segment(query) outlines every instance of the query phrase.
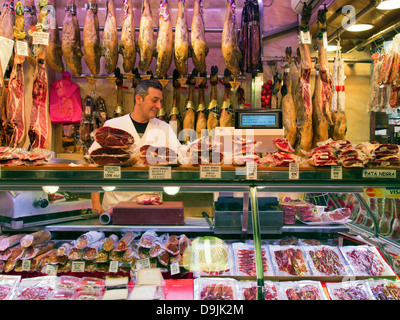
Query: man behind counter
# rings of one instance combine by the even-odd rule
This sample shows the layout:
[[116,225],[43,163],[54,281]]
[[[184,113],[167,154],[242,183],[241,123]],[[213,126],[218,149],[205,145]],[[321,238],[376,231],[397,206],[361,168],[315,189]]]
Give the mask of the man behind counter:
[[[157,113],[162,107],[163,98],[162,97],[162,88],[158,81],[146,80],[142,80],[137,86],[135,90],[134,105],[133,111],[129,114],[106,121],[104,125],[124,130],[128,132],[134,137],[135,145],[140,148],[143,145],[151,145],[159,147],[166,146],[176,151],[180,144],[176,135],[171,126],[167,123],[156,118]],[[112,207],[121,201],[133,201],[136,194],[135,192],[105,192],[102,204],[100,202],[100,193],[92,193],[93,210],[97,210],[100,213]],[[89,149],[89,153],[101,146],[95,141]]]

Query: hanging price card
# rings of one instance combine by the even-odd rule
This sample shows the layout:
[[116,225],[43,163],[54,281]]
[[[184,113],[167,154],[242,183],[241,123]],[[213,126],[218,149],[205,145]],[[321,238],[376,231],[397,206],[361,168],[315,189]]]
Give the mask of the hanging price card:
[[36,31],[34,32],[33,33],[33,37],[32,42],[33,44],[42,45],[48,46],[49,44],[49,33],[47,32],[40,32]]
[[309,31],[305,32],[304,31],[300,31],[300,39],[302,44],[311,44],[311,36]]
[[221,179],[221,167],[219,166],[200,166],[200,179]]
[[17,53],[19,56],[23,56],[28,57],[29,55],[28,42],[24,41],[16,41],[16,47]]
[[149,179],[156,180],[164,180],[171,179],[171,167],[167,166],[150,166],[149,169]]
[[119,166],[104,166],[104,179],[120,179],[121,177],[121,167]]

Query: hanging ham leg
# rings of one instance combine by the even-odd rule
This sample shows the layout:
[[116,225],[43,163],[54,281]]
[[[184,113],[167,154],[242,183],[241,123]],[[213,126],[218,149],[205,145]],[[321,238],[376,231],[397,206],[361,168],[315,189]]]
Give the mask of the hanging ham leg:
[[114,0],[106,0],[106,19],[104,27],[103,40],[103,52],[105,60],[105,69],[107,74],[113,74],[117,64],[118,60],[118,40],[117,23],[116,19],[115,12]]
[[186,141],[193,140],[192,141],[196,139],[196,137],[191,137],[191,134],[195,128],[196,113],[194,105],[194,97],[195,87],[196,81],[195,83],[195,78],[197,75],[197,71],[198,70],[194,69],[191,74],[188,78],[187,83],[189,86],[188,100],[186,104],[185,109],[183,121],[183,128],[184,130],[188,130],[190,131],[185,131],[185,135],[183,141],[186,142]]
[[140,26],[138,42],[138,47],[140,59],[139,64],[139,69],[144,72],[147,71],[152,61],[156,45],[156,42],[154,38],[154,28],[149,0],[142,0],[142,15],[140,21]]
[[14,1],[10,0],[12,1],[7,1],[3,4],[3,8],[1,8],[1,17],[0,15],[1,21],[0,32],[0,36],[2,36],[9,39],[14,40],[14,32],[15,20]]
[[134,17],[132,0],[124,0],[124,15],[122,27],[121,36],[120,46],[119,50],[123,57],[123,68],[125,73],[129,73],[133,70],[136,60],[136,51],[135,28],[135,24]]
[[317,72],[315,80],[315,86],[313,98],[313,147],[316,147],[318,142],[326,141],[329,137],[329,127],[333,124],[332,119],[331,100],[332,102],[333,89],[332,78],[329,71],[329,68],[326,49],[323,43],[323,37],[326,32],[326,9],[318,10],[318,26],[319,32],[317,36],[318,56],[319,67],[317,68]]
[[206,72],[206,56],[208,55],[209,49],[206,42],[205,33],[205,29],[203,9],[203,4],[202,0],[195,0],[194,2],[193,15],[191,29],[191,36],[192,56],[192,60],[195,67],[200,74]]
[[220,127],[232,127],[234,126],[233,119],[233,109],[231,101],[231,86],[230,81],[232,81],[232,75],[229,69],[227,67],[224,72],[224,76],[223,80],[224,86],[224,93],[223,104],[221,108],[220,121]]
[[175,69],[174,68],[173,77],[173,103],[169,118],[169,123],[175,131],[175,127],[176,129],[176,135],[178,136],[182,128],[181,118],[179,109],[180,103],[180,91],[179,93],[180,84],[178,80],[179,76],[179,72]]
[[46,66],[44,56],[45,55],[40,53],[36,65],[32,93],[32,109],[30,115],[30,123],[28,133],[30,141],[30,148],[44,148],[48,139],[49,127],[49,122],[48,105],[47,96],[48,86]]
[[204,132],[207,128],[207,110],[205,106],[205,92],[204,94],[205,87],[207,83],[207,77],[206,73],[200,74],[200,76],[203,77],[203,81],[198,85],[198,107],[196,111],[196,130],[197,138],[200,138]]
[[15,55],[14,64],[10,77],[8,90],[7,113],[7,117],[6,134],[9,140],[9,146],[14,148],[16,147],[20,147],[23,143],[25,135],[25,114],[24,91],[24,74],[23,69],[24,57]]
[[92,75],[95,76],[100,72],[100,65],[101,51],[99,31],[99,23],[97,14],[98,6],[95,0],[88,0],[88,2],[86,5],[86,14],[84,24],[83,32],[84,56],[85,61]]
[[207,123],[207,128],[209,132],[217,127],[219,123],[219,110],[217,100],[218,93],[217,89],[218,81],[218,67],[216,66],[212,66],[211,68],[211,72],[210,81],[211,87],[210,102],[207,110],[208,114]]
[[223,28],[222,37],[222,52],[226,66],[235,78],[239,77],[240,71],[239,63],[241,59],[241,52],[239,48],[237,32],[236,21],[236,5],[235,0],[228,0],[227,10]]
[[159,79],[166,78],[167,74],[172,62],[173,52],[173,35],[171,19],[169,13],[168,4],[168,0],[160,0],[160,7],[158,35],[157,39],[156,50],[157,59],[156,68],[156,74]]
[[190,45],[189,36],[188,25],[186,17],[185,0],[178,0],[178,10],[176,23],[175,28],[174,54],[174,60],[175,66],[181,75],[183,76],[187,75],[188,71],[188,61]]
[[[299,155],[301,150],[308,151],[312,148],[313,135],[312,120],[312,104],[311,85],[310,81],[311,75],[311,67],[312,65],[309,44],[299,43],[301,60],[300,65],[300,75],[298,87],[295,99],[295,103],[298,107],[297,118],[296,124],[299,130],[298,131],[299,138],[296,148]],[[312,10],[310,5],[304,4],[301,25],[302,30],[309,30],[308,25]]]
[[291,47],[287,47],[286,50],[285,63],[286,63],[283,75],[283,85],[281,89],[282,99],[282,108],[283,126],[285,130],[285,138],[289,141],[290,145],[294,146],[296,141],[297,132],[296,121],[296,109],[293,98],[292,91],[292,83],[290,75],[290,67],[292,60],[292,51]]
[[62,42],[62,49],[64,60],[66,64],[74,75],[79,76],[82,74],[82,68],[81,59],[83,55],[81,48],[81,42],[79,24],[77,16],[75,1],[73,0],[67,0],[66,5],[64,19],[63,23]]

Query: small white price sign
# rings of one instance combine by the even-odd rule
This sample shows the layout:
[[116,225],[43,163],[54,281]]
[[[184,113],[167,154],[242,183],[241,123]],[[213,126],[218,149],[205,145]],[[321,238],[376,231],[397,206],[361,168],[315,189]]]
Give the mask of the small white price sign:
[[154,180],[166,180],[171,179],[172,174],[171,173],[171,167],[167,166],[150,166],[149,169],[149,179]]
[[290,163],[289,166],[289,179],[294,180],[298,180],[299,178],[299,164],[297,163]]
[[26,41],[18,41],[17,39],[16,43],[16,47],[17,53],[19,56],[23,56],[28,57],[29,55],[28,42]]
[[32,42],[33,44],[42,45],[48,46],[49,44],[49,33],[47,32],[40,32],[36,31],[34,32],[33,33],[33,37]]
[[47,264],[45,273],[48,275],[57,275],[58,266],[56,265],[48,265]]
[[179,262],[175,262],[171,264],[170,267],[170,274],[173,275],[178,274],[180,273],[180,269]]
[[303,32],[305,31],[300,31],[300,39],[302,44],[311,44],[311,36],[309,31]]
[[257,180],[258,175],[257,174],[257,165],[254,163],[249,163],[247,164],[246,165],[246,179],[249,180]]
[[323,48],[327,49],[328,47],[328,43],[327,32],[324,32],[323,35]]
[[119,262],[117,261],[110,261],[109,266],[109,272],[114,273],[118,272],[119,266]]
[[120,179],[121,177],[121,167],[119,166],[104,166],[104,179]]
[[143,269],[151,268],[150,267],[150,259],[148,258],[144,258],[146,259],[140,259],[136,261],[136,267],[138,270]]
[[340,180],[342,179],[342,167],[340,166],[332,166],[331,169],[331,179],[335,179]]
[[22,271],[30,271],[31,269],[31,260],[22,260]]
[[73,261],[71,267],[71,271],[74,272],[84,272],[85,270],[85,262],[83,261]]
[[204,166],[200,166],[200,179],[221,179],[221,166],[210,166],[202,165]]

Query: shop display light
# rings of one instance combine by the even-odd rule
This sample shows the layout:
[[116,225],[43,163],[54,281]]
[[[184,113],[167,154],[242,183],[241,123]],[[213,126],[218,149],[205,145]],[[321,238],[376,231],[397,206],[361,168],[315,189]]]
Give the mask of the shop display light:
[[353,24],[346,28],[346,31],[355,32],[360,32],[372,29],[374,26],[371,24]]
[[42,190],[45,192],[49,194],[51,193],[55,193],[59,190],[59,186],[42,186]]
[[400,0],[383,0],[385,1],[381,1],[379,5],[378,4],[377,9],[382,10],[391,10],[400,8]]
[[114,191],[116,187],[114,186],[104,186],[101,188],[105,191]]
[[164,192],[168,194],[169,195],[175,195],[180,191],[180,187],[163,187]]

